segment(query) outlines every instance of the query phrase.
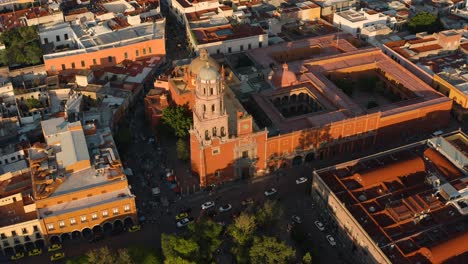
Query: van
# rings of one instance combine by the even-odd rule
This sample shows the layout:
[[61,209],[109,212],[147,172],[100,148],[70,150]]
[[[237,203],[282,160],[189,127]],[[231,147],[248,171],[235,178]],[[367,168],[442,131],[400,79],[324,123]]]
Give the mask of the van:
[[437,137],[443,134],[443,131],[442,130],[438,130],[434,132],[431,134],[435,137]]

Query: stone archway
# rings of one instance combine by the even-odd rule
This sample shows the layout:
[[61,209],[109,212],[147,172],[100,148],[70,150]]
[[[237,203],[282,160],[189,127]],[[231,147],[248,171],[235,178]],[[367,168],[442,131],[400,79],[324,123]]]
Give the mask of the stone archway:
[[93,227],[92,230],[94,234],[102,234],[103,232],[103,228],[99,225],[97,225]]
[[311,162],[315,160],[315,153],[313,152],[308,153],[305,157],[305,162],[308,163],[306,162]]
[[295,156],[292,161],[292,165],[293,167],[298,166],[300,166],[302,164],[303,160],[302,161],[302,156]]
[[93,233],[91,229],[89,228],[85,228],[81,231],[82,237],[85,237],[83,238],[88,239],[92,237],[93,235]]
[[45,241],[43,239],[39,239],[34,242],[36,248],[40,248],[41,249],[45,247]]
[[113,225],[111,223],[107,222],[105,224],[104,222],[103,228],[103,232],[107,234],[110,234],[111,233],[113,229]]
[[134,222],[132,218],[130,217],[128,217],[124,219],[124,224],[125,228],[128,228],[134,225]]
[[32,242],[28,242],[24,244],[26,251],[31,251],[35,248],[35,244]]
[[60,235],[61,240],[64,241],[71,240],[71,236],[70,233],[64,233]]
[[57,244],[61,243],[60,237],[56,235],[52,236],[50,239],[50,243],[53,244]]
[[15,245],[14,248],[15,252],[25,252],[25,249],[23,245],[21,244],[17,245]]
[[82,238],[81,237],[81,232],[77,230],[73,231],[71,235],[74,240]]
[[114,221],[113,225],[113,229],[115,230],[119,230],[123,228],[124,226],[123,221],[119,219],[118,219]]

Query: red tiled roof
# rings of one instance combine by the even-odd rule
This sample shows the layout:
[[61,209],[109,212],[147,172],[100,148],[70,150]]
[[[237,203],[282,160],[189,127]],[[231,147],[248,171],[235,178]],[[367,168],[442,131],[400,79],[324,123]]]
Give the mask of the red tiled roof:
[[431,160],[434,164],[437,167],[447,180],[452,180],[461,177],[461,172],[449,161],[438,152],[431,148],[430,148],[425,151],[424,152],[424,156]]
[[437,40],[434,38],[421,38],[419,39],[409,40],[408,43],[413,44],[415,44],[427,42]]
[[429,258],[433,263],[442,263],[452,257],[457,256],[462,254],[468,250],[467,245],[468,247],[468,233],[466,230],[462,235],[458,236],[447,241],[443,243],[440,243],[430,249],[431,255]]
[[439,45],[437,44],[433,44],[431,45],[424,46],[413,48],[410,49],[417,52],[419,53],[424,52],[425,52],[429,51],[442,49],[443,48]]

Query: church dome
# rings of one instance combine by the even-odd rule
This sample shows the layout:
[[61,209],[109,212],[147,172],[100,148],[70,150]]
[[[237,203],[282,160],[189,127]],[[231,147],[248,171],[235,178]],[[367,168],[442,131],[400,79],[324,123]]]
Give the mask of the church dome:
[[201,80],[209,81],[212,80],[217,80],[220,75],[218,71],[218,70],[213,67],[207,62],[206,62],[205,66],[200,69],[198,74],[198,78]]
[[284,63],[281,71],[275,71],[271,78],[271,82],[274,86],[278,88],[281,87],[285,87],[293,85],[299,82],[298,81],[296,75],[296,74],[291,71],[288,70],[288,64]]
[[220,67],[218,63],[212,58],[209,55],[206,49],[201,49],[200,52],[200,56],[196,58],[190,63],[189,68],[189,72],[192,74],[198,75],[201,69],[205,67],[207,63],[217,71],[219,71]]

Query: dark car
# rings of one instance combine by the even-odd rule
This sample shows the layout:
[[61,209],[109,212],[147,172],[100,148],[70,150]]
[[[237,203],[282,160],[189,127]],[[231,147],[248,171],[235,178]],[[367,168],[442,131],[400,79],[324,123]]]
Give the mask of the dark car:
[[254,200],[252,198],[248,198],[244,200],[240,203],[244,206],[246,206],[254,203]]

